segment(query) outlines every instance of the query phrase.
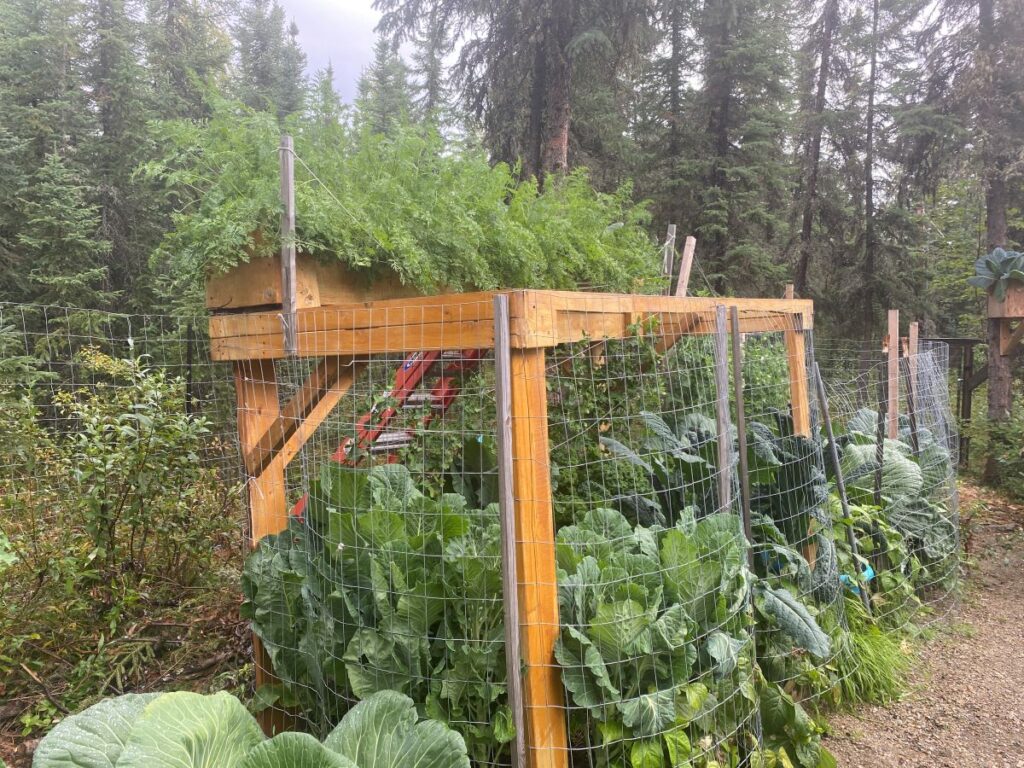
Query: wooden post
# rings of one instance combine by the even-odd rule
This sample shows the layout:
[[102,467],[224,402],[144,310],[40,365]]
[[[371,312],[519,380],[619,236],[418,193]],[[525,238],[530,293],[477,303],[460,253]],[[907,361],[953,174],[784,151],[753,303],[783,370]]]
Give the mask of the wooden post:
[[521,664],[520,627],[518,618],[521,614],[519,605],[516,552],[518,539],[515,516],[514,464],[512,434],[509,317],[508,295],[498,294],[494,299],[497,442],[499,490],[499,502],[501,525],[503,599],[505,612],[505,655],[506,659],[508,702],[512,715],[515,733],[511,758],[512,768],[526,768],[525,737]]
[[714,360],[714,373],[716,398],[718,505],[720,509],[727,509],[731,504],[731,475],[730,468],[732,449],[729,427],[728,351],[726,314],[727,310],[723,304],[715,307]]
[[750,504],[750,483],[748,469],[747,442],[743,385],[743,349],[739,318],[738,307],[732,306],[730,320],[731,326],[730,330],[733,358],[733,389],[735,402],[740,488],[741,516],[747,544],[751,571],[754,567],[753,538]]
[[[234,363],[238,430],[242,456],[249,455],[256,447],[260,439],[278,417],[280,410],[277,385],[273,361],[253,360]],[[287,509],[284,476],[284,463],[273,463],[257,477],[247,477],[247,489],[250,517],[250,546],[254,548],[263,537],[283,530],[287,525]],[[288,713],[277,709],[266,709],[259,713],[259,724],[268,735],[291,729],[294,724]],[[256,687],[275,683],[270,661],[258,638],[253,635]]]
[[784,292],[784,298],[787,300],[793,300],[795,297],[795,288],[794,284],[786,284]]
[[550,480],[545,353],[543,348],[515,348],[510,352],[511,404],[511,431],[517,548],[519,614],[523,662],[525,667],[523,692],[528,768],[567,768],[568,754],[564,694],[558,666],[554,658],[554,647],[560,632],[555,552],[555,535]]
[[680,265],[679,276],[676,286],[675,296],[679,297],[683,297],[687,295],[689,282],[695,253],[696,239],[692,236],[687,236],[685,242]]
[[666,295],[672,295],[672,283],[674,270],[675,252],[676,228],[676,224],[669,224],[667,232],[666,240],[663,246],[663,273],[667,279],[667,283],[663,293]]
[[917,379],[919,336],[919,325],[916,321],[909,325],[907,352],[906,381],[906,401],[909,423],[911,444],[914,455],[919,454],[919,446],[917,414],[918,377]]
[[281,238],[281,274],[282,324],[284,335],[284,344],[286,353],[293,356],[297,353],[296,318],[297,299],[296,290],[295,202],[294,183],[294,153],[292,136],[282,134],[279,152],[280,170],[280,192],[282,205]]
[[972,410],[973,390],[969,382],[974,378],[974,347],[972,343],[964,348],[963,371],[963,392],[959,417],[960,421],[959,428],[960,441],[959,462],[961,467],[967,467],[969,463],[970,439],[968,432],[972,417]]
[[897,439],[899,430],[899,363],[900,345],[899,322],[899,310],[889,309],[888,314],[888,346],[887,369],[888,386],[887,401],[888,405],[887,418],[887,434],[890,439]]
[[884,462],[884,450],[886,415],[889,408],[887,401],[887,387],[879,369],[878,384],[878,402],[875,455],[874,490],[874,504],[878,507],[882,507],[882,486]]
[[792,327],[784,331],[784,340],[787,354],[791,407],[794,435],[810,436],[811,431],[805,332],[802,326],[802,316],[794,313],[791,317]]

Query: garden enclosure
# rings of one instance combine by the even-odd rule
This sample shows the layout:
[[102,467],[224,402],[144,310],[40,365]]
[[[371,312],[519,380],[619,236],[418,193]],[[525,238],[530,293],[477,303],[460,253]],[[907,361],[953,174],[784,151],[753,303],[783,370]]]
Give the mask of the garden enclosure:
[[[50,379],[19,387],[42,405],[68,391],[101,392],[110,372],[92,373],[83,351],[96,345],[115,359],[145,354],[181,385],[177,402],[225,426],[236,412],[255,547],[243,574],[244,610],[262,647],[258,704],[267,707],[271,727],[294,724],[323,733],[357,700],[383,688],[399,690],[464,736],[475,764],[743,765],[776,749],[813,751],[815,731],[796,701],[831,697],[848,665],[844,627],[863,596],[879,621],[900,624],[949,590],[956,563],[955,493],[943,347],[926,345],[896,362],[904,370],[896,437],[881,440],[883,462],[873,462],[878,424],[890,427],[877,382],[888,392],[890,365],[875,358],[867,371],[854,364],[862,350],[831,345],[821,349],[851,510],[840,510],[814,378],[811,304],[803,301],[677,298],[521,291],[402,299],[297,310],[296,355],[286,354],[279,311],[216,314],[210,321],[209,356],[183,323],[110,316],[105,331],[66,333],[56,321],[19,334],[23,351],[54,343]],[[29,499],[13,455],[6,464],[4,502]],[[7,307],[4,325],[36,328],[38,311]],[[42,416],[47,429],[74,432],[77,424]],[[233,365],[235,408],[226,408]],[[872,512],[879,491],[885,515]]]
[[[314,715],[308,726],[326,728],[355,699],[382,687],[402,690],[465,734],[476,763],[505,763],[519,751],[529,765],[564,765],[599,753],[612,762],[652,760],[740,760],[758,747],[760,697],[754,692],[755,639],[748,614],[750,594],[791,625],[811,619],[805,600],[823,624],[839,628],[844,622],[823,455],[816,441],[808,353],[813,317],[809,301],[712,299],[521,291],[376,301],[352,306],[299,309],[294,319],[296,355],[288,355],[277,311],[214,316],[210,332],[214,358],[235,361],[242,449],[249,473],[254,539],[286,529],[261,547],[247,575],[247,604],[273,671],[285,679],[278,705]],[[794,630],[766,634],[757,657],[776,683],[815,689],[836,652],[821,629]],[[750,570],[763,576],[754,590],[746,582],[747,540],[760,542]],[[522,666],[522,701],[507,670]],[[302,498],[289,515],[289,490]],[[291,577],[295,592],[275,588]]]

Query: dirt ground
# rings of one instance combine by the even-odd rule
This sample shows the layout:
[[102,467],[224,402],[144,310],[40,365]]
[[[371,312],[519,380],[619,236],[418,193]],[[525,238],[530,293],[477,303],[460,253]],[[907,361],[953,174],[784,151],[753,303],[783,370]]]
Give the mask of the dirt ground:
[[1010,504],[993,494],[964,483],[961,488],[961,512],[969,522],[966,538],[969,556],[966,584],[960,603],[933,627],[934,636],[921,643],[906,696],[891,705],[863,707],[852,713],[830,716],[831,733],[824,742],[837,758],[840,768],[975,768],[1024,768],[1024,547],[1024,506]]

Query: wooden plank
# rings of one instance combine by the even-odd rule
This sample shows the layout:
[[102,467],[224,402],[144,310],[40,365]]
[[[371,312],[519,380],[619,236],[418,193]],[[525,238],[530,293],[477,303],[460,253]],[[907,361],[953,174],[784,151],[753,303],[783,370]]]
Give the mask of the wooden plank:
[[[278,391],[273,363],[264,361],[247,361],[235,363],[235,378],[238,432],[241,449],[244,455],[252,450],[259,438],[277,418],[279,412]],[[247,480],[247,490],[250,518],[250,545],[254,547],[265,536],[283,530],[287,524],[287,512],[283,464]],[[274,708],[259,712],[259,724],[268,735],[294,728],[294,718],[282,710]],[[256,686],[271,685],[277,682],[272,672],[270,659],[255,634],[253,640]]]
[[793,300],[795,297],[795,288],[794,284],[786,284],[784,292],[784,299],[789,300]]
[[[270,426],[259,439],[253,449],[245,454],[246,468],[250,475],[257,476],[271,463],[296,432],[301,428],[305,437],[311,435],[352,384],[357,372],[363,366],[349,357],[327,356],[310,374]],[[326,397],[333,404],[327,409],[320,407]]]
[[554,647],[560,632],[555,556],[555,535],[551,493],[547,420],[547,394],[545,372],[545,351],[541,349],[513,349],[510,354],[511,402],[511,429],[517,544],[518,590],[524,671],[524,701],[527,742],[527,767],[532,768],[567,768],[568,756],[564,694],[558,666],[554,658]]
[[[362,356],[375,354],[454,349],[487,349],[493,347],[493,321],[481,320],[417,325],[386,326],[372,329],[297,332],[297,354],[301,357],[321,357],[325,355]],[[215,360],[262,359],[278,359],[286,356],[282,333],[211,339],[211,358]]]
[[1012,282],[1008,287],[1006,298],[1002,301],[997,301],[992,293],[988,294],[987,305],[987,313],[989,318],[1024,318],[1024,286]]
[[887,419],[887,436],[891,439],[898,439],[899,423],[899,355],[900,351],[899,318],[899,310],[890,309],[887,314],[888,336],[887,373],[888,387],[887,400],[888,404]]
[[[659,317],[665,327],[688,328],[687,333],[714,333],[712,315],[716,305],[737,306],[743,333],[779,331],[798,323],[805,331],[813,326],[813,302],[770,299],[725,299],[580,293],[549,291],[517,291],[509,293],[511,345],[515,348],[547,347],[587,339],[622,338],[631,334],[631,325],[648,317]],[[363,355],[437,349],[488,348],[493,346],[493,292],[475,294],[392,300],[345,306],[299,309],[296,314],[297,354],[301,356]],[[214,360],[273,359],[287,356],[277,311],[215,316],[210,320],[211,354]],[[673,316],[695,315],[705,318],[702,322],[674,321]]]
[[[297,313],[296,326],[298,332],[369,329],[384,327],[397,327],[429,323],[442,323],[475,320],[493,321],[493,291],[444,296],[407,298],[355,303],[345,305],[301,308]],[[266,335],[280,330],[279,312],[275,311],[261,311],[238,314],[223,314],[210,317],[210,338],[219,338]]]
[[[790,390],[790,396],[794,433],[803,436],[811,436],[810,406],[807,377],[806,336],[803,328],[798,325],[789,328],[784,333],[784,341],[786,349]],[[794,316],[794,320],[799,321],[799,316]]]
[[280,177],[280,192],[282,207],[281,230],[281,288],[282,308],[281,317],[286,353],[292,356],[296,354],[295,329],[295,314],[297,307],[296,282],[295,209],[294,173],[294,153],[292,136],[286,134],[282,135],[279,153]]
[[684,246],[675,294],[676,297],[684,297],[687,295],[690,276],[695,254],[696,238],[692,236],[687,236]]
[[746,422],[743,383],[743,338],[740,329],[738,310],[735,306],[730,311],[730,334],[732,345],[733,385],[733,398],[735,403],[738,465],[740,484],[740,508],[744,532],[747,542],[748,557],[751,570],[755,567],[754,561],[753,538],[750,502],[751,498],[747,448]]
[[[518,592],[519,588],[516,550],[518,541],[515,512],[514,468],[511,413],[511,349],[509,335],[509,319],[508,296],[499,294],[494,297],[495,333],[495,371],[499,497],[501,525],[503,602],[506,617],[517,617],[521,616]],[[505,650],[507,677],[508,704],[511,711],[515,733],[511,758],[512,768],[526,768],[526,741],[521,670],[521,647],[519,620],[507,620],[505,624]]]
[[727,311],[726,306],[720,305],[715,310],[714,355],[714,376],[716,395],[717,461],[718,507],[723,510],[731,506],[731,472],[732,443],[729,425],[729,406],[730,396],[728,380],[728,334],[726,317]]

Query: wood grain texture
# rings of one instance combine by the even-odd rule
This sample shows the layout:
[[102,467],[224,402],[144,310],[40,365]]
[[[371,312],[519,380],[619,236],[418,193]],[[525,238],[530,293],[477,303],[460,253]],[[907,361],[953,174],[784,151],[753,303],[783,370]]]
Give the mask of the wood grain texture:
[[512,468],[517,538],[518,592],[524,677],[524,715],[527,736],[526,755],[528,768],[567,768],[568,756],[564,695],[559,668],[554,657],[554,647],[560,631],[555,555],[555,535],[551,493],[547,416],[547,394],[544,349],[521,350],[513,349],[510,355]]
[[[251,451],[261,436],[279,416],[278,390],[273,363],[262,361],[244,361],[235,364],[235,378],[238,432],[241,450],[244,454]],[[260,476],[247,478],[247,490],[250,518],[250,545],[254,547],[264,536],[279,532],[287,526],[287,512],[283,464],[279,464],[263,472]],[[262,728],[267,735],[294,729],[295,719],[287,712],[274,708],[261,711],[258,719]],[[256,686],[269,685],[277,682],[273,674],[270,659],[255,634],[253,640]]]
[[246,469],[251,476],[259,476],[276,458],[296,433],[301,432],[301,437],[285,466],[350,388],[363,365],[349,357],[329,356],[318,364],[249,452],[244,453]]
[[811,431],[810,407],[806,347],[806,336],[802,328],[794,327],[784,331],[784,341],[786,349],[790,392],[790,397],[794,434],[810,437]]
[[888,403],[887,418],[887,437],[897,440],[899,431],[899,357],[900,351],[899,310],[889,309],[887,315],[888,337],[887,366],[887,399]]

